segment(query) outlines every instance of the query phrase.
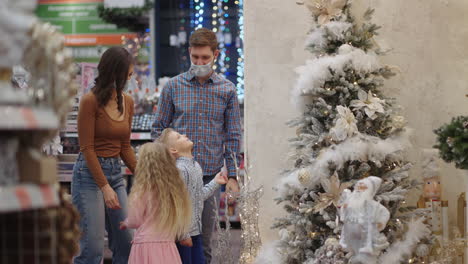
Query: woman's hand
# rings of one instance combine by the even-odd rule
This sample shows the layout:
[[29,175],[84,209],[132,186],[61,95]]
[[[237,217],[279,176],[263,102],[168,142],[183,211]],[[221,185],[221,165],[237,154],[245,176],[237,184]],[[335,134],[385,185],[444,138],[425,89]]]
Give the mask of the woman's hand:
[[120,203],[119,202],[118,197],[115,191],[111,188],[109,184],[108,184],[101,188],[101,190],[103,193],[105,203],[108,208],[113,209],[121,209]]

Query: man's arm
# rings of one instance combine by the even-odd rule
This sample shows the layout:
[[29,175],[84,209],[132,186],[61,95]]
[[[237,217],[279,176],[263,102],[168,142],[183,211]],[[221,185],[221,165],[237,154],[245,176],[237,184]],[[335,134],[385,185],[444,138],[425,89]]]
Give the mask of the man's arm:
[[165,128],[169,127],[172,122],[174,111],[174,107],[172,95],[172,91],[171,82],[169,81],[165,86],[160,96],[156,114],[156,119],[152,126],[151,137],[153,140],[157,139]]
[[239,104],[236,91],[237,90],[233,89],[224,114],[224,125],[225,133],[224,148],[225,146],[224,157],[226,162],[228,174],[228,178],[236,179],[236,169],[233,158],[234,156],[236,159],[237,165],[239,165],[240,157],[241,130],[240,117],[240,113]]

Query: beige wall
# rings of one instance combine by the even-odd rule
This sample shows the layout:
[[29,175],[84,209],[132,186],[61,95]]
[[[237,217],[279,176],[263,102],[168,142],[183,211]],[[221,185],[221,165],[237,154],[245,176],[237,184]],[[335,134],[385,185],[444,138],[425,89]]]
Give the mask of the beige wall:
[[266,242],[276,235],[276,231],[270,230],[273,218],[283,211],[272,201],[276,195],[272,189],[273,185],[278,178],[280,170],[286,167],[285,154],[288,150],[287,140],[294,132],[286,127],[285,122],[297,115],[289,103],[289,92],[295,76],[294,68],[302,63],[309,54],[305,52],[303,46],[305,35],[309,28],[309,19],[305,9],[294,4],[294,1],[280,0],[247,0],[244,5],[245,15],[245,82],[246,86],[245,99],[245,125],[246,129],[245,142],[247,148],[248,162],[251,166],[250,174],[254,181],[255,186],[264,185],[264,193],[261,203],[260,224],[262,239]]
[[[435,137],[432,131],[455,115],[468,113],[468,100],[465,96],[468,91],[468,32],[468,0],[354,0],[356,10],[362,10],[363,6],[370,6],[376,9],[373,22],[382,26],[378,40],[382,47],[389,47],[394,50],[381,60],[386,63],[396,65],[401,69],[401,74],[387,82],[386,89],[390,96],[395,96],[404,108],[404,113],[415,132],[414,147],[410,153],[410,158],[415,161],[419,160],[418,154],[421,148],[430,147],[434,144]],[[294,0],[245,0],[245,78],[246,88],[245,109],[246,143],[251,175],[254,179],[254,186],[264,185],[265,191],[261,202],[260,223],[263,242],[275,238],[277,232],[270,229],[272,219],[282,213],[282,209],[275,205],[273,198],[277,196],[272,190],[280,171],[288,165],[285,159],[288,151],[287,140],[295,134],[283,124],[288,120],[300,113],[290,104],[290,91],[295,79],[294,68],[303,63],[311,55],[302,48],[305,37],[310,27],[308,11],[303,7],[296,5]],[[451,222],[455,223],[456,196],[461,192],[466,180],[460,172],[450,165],[443,165],[443,196],[449,200],[451,218]],[[420,172],[417,167],[413,172],[414,177]]]
[[[400,75],[388,82],[386,88],[391,96],[395,96],[404,108],[404,113],[408,120],[410,127],[414,129],[413,148],[411,155],[411,160],[418,161],[421,148],[431,147],[435,142],[435,135],[432,131],[448,121],[454,116],[468,113],[468,100],[465,96],[468,92],[468,17],[466,13],[468,9],[468,1],[462,0],[394,0],[390,1],[382,0],[356,1],[363,2],[376,10],[374,22],[382,26],[378,40],[394,49],[382,60],[386,63],[398,66],[402,71]],[[456,224],[456,208],[457,196],[464,190],[464,186],[468,180],[460,170],[456,170],[453,165],[443,163],[442,170],[443,199],[449,200],[450,220],[451,224]],[[417,176],[419,172],[418,163],[413,171],[413,175]]]

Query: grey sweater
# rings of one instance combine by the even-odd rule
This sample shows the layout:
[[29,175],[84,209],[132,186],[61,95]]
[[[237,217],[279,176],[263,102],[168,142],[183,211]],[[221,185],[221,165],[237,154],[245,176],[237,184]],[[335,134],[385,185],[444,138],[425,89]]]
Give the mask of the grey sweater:
[[199,164],[192,158],[182,157],[178,157],[176,163],[176,164],[181,173],[182,178],[186,184],[187,188],[192,204],[192,216],[190,232],[185,236],[181,238],[181,240],[186,239],[190,236],[194,236],[202,234],[202,214],[204,205],[204,201],[213,195],[216,190],[221,186],[213,180],[204,186],[203,185],[203,172]]

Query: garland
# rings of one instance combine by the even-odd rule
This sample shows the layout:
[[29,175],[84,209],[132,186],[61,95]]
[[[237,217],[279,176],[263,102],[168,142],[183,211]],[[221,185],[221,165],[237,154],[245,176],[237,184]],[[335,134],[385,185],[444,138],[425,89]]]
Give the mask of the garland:
[[98,14],[100,18],[109,23],[117,25],[118,28],[125,28],[133,32],[145,32],[149,25],[149,19],[148,12],[153,8],[154,4],[152,0],[145,0],[145,4],[141,7],[121,8],[107,8],[102,4],[98,6]]
[[462,169],[468,169],[468,116],[459,116],[452,119],[451,123],[443,125],[443,126],[435,130],[434,131],[437,136],[437,144],[433,147],[439,149],[439,153],[442,159],[448,162],[454,162],[456,167]]

